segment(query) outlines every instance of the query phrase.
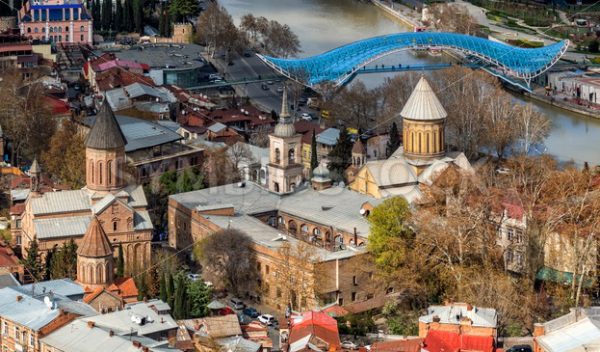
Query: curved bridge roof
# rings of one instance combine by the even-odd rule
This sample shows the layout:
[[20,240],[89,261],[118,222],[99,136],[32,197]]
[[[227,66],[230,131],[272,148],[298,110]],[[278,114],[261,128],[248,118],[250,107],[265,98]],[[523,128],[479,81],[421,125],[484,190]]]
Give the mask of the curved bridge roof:
[[351,43],[312,57],[293,59],[285,59],[258,55],[266,64],[282,74],[290,78],[311,86],[329,81],[339,87],[362,67],[384,56],[400,51],[415,48],[439,47],[445,49],[449,49],[475,56],[496,67],[504,76],[522,79],[528,82],[555,64],[568,48],[569,41],[565,40],[545,47],[530,49],[515,47],[503,43],[463,34],[436,32],[408,32],[370,38]]

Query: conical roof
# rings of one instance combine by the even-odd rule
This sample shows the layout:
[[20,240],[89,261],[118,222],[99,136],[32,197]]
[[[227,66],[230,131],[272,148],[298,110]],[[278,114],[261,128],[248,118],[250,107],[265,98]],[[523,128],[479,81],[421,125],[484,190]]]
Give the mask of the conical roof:
[[355,154],[363,154],[365,153],[365,149],[364,145],[361,140],[361,138],[358,138],[354,144],[352,149],[352,153]]
[[108,238],[105,233],[98,219],[94,216],[91,221],[79,247],[77,252],[79,256],[99,258],[110,256],[113,254],[112,248]]
[[447,114],[445,110],[426,79],[422,76],[410,96],[400,114],[404,118],[414,120],[437,120],[446,118]]
[[88,135],[86,141],[86,147],[95,149],[106,150],[121,148],[125,147],[126,141],[113,112],[107,101],[107,99],[105,98],[96,116],[95,122]]
[[280,137],[291,137],[295,135],[296,131],[293,123],[291,120],[288,106],[287,93],[287,89],[285,85],[284,86],[282,101],[282,105],[279,120],[274,129],[273,135]]
[[41,168],[36,158],[32,163],[32,164],[29,171],[31,175],[32,174],[37,174],[41,173]]

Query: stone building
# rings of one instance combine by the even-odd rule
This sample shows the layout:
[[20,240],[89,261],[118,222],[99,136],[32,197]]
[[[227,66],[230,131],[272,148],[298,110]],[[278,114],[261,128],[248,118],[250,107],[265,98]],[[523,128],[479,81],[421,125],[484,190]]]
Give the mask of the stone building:
[[288,193],[292,192],[299,186],[302,181],[303,167],[301,160],[301,151],[302,145],[301,141],[302,135],[296,133],[293,122],[290,117],[287,98],[287,89],[284,88],[282,106],[279,121],[275,127],[274,132],[269,135],[270,157],[270,161],[268,165],[268,176],[269,174],[268,186],[269,190],[278,193]]
[[132,271],[150,264],[151,241],[153,227],[147,209],[147,201],[142,187],[136,184],[127,184],[124,173],[125,161],[125,139],[111,109],[105,101],[100,109],[95,122],[86,139],[86,188],[75,190],[41,193],[36,187],[37,183],[32,180],[32,188],[27,197],[20,227],[15,230],[14,235],[19,236],[23,254],[34,239],[38,242],[42,256],[55,246],[59,246],[73,238],[80,247],[85,233],[99,223],[107,237],[115,257],[120,244],[124,248],[126,270]]
[[466,303],[454,303],[450,302],[444,305],[436,305],[428,307],[426,314],[420,317],[418,322],[419,330],[419,337],[425,338],[430,331],[442,331],[455,333],[460,335],[487,336],[497,339],[497,331],[498,315],[496,310],[492,308],[488,308],[476,307]]

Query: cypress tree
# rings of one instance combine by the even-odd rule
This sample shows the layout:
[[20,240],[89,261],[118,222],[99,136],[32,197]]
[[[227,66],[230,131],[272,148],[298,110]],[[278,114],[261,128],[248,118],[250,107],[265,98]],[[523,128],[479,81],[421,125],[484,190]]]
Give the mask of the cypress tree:
[[118,256],[116,266],[117,266],[117,270],[116,275],[119,277],[124,277],[124,257],[122,244],[120,242],[118,249]]
[[331,178],[336,181],[340,181],[344,180],[344,172],[350,164],[351,158],[351,153],[353,144],[348,135],[345,129],[346,128],[342,128],[338,139],[335,145],[331,151],[328,156],[330,161],[328,167],[331,173]]
[[168,302],[167,286],[165,274],[161,274],[160,281],[160,299],[164,302]]
[[133,16],[135,27],[135,31],[140,34],[142,34],[143,30],[143,5],[144,1],[142,0],[133,0]]
[[175,292],[174,277],[170,274],[169,274],[166,281],[167,287],[167,300],[169,305],[173,308],[173,302],[175,294]]
[[182,274],[177,274],[177,283],[175,287],[175,292],[173,314],[176,319],[184,319],[186,316],[186,311],[187,301],[186,297],[187,289],[186,277]]
[[145,275],[143,274],[141,274],[138,280],[138,301],[143,301],[146,296],[147,291]]
[[112,0],[103,0],[102,5],[101,12],[102,10],[102,30],[106,31],[106,32],[110,31],[113,18],[112,13]]
[[101,28],[102,22],[101,12],[99,0],[92,0],[92,8],[93,26],[95,30],[99,30]]
[[78,247],[73,238],[71,238],[65,247],[64,263],[65,277],[73,279],[76,279],[77,273],[77,251]]
[[45,267],[44,280],[50,280],[52,276],[52,268],[54,260],[55,255],[57,250],[57,245],[54,245],[50,251],[49,250],[46,256]]
[[312,179],[314,169],[318,167],[317,147],[315,130],[313,129],[312,137],[311,142],[311,149],[310,170],[310,176]]
[[123,30],[127,32],[131,32],[133,28],[133,11],[132,0],[124,0],[123,9]]
[[39,247],[36,239],[34,237],[34,240],[30,242],[30,245],[26,252],[27,254],[26,258],[21,261],[24,266],[25,271],[25,275],[29,277],[32,281],[40,281],[43,277],[44,271],[42,266],[41,259],[39,253]]
[[165,20],[164,9],[161,3],[159,13],[159,33],[161,37],[165,37]]
[[386,148],[386,156],[389,157],[399,148],[400,144],[400,140],[398,128],[396,122],[393,122],[390,129],[389,134],[389,139]]
[[114,26],[114,30],[118,33],[122,31],[123,29],[123,7],[122,2],[121,0],[117,0],[116,2],[116,6]]

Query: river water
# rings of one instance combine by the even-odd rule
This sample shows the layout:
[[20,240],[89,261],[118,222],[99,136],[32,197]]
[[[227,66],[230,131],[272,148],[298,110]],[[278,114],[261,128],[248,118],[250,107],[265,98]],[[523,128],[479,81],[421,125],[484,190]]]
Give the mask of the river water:
[[[370,4],[356,0],[219,0],[238,24],[241,16],[248,13],[273,19],[290,26],[300,39],[302,52],[299,56],[311,56],[357,40],[375,36],[412,30],[397,21]],[[523,103],[530,103],[550,119],[553,127],[545,143],[548,152],[563,161],[572,160],[581,165],[586,161],[593,165],[600,164],[600,119],[595,119],[564,111],[541,103],[526,101],[520,97],[516,97]],[[447,60],[445,56],[433,58],[419,59],[406,51],[383,58],[379,63],[388,65],[403,64],[432,63]],[[379,74],[359,75],[355,80],[361,79],[368,87],[374,87],[382,83],[385,77],[390,77],[393,73]]]

